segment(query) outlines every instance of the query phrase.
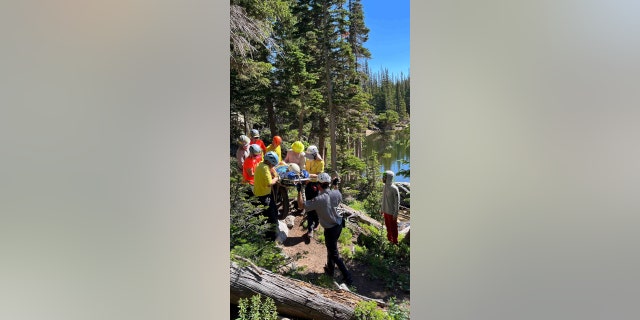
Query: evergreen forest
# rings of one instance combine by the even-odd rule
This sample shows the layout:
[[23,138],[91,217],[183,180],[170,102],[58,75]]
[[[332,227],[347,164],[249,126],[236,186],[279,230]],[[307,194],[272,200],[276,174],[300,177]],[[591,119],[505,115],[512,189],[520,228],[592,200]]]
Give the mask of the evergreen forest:
[[[232,319],[277,319],[279,314],[292,319],[409,319],[409,234],[400,234],[399,244],[389,243],[380,210],[382,186],[378,153],[364,150],[366,137],[374,132],[381,134],[387,146],[409,148],[409,141],[394,141],[394,131],[403,130],[408,137],[410,112],[410,78],[408,74],[392,74],[386,68],[371,70],[367,62],[372,58],[366,44],[370,31],[366,23],[362,0],[230,0],[230,173],[230,208],[231,301]],[[294,141],[317,146],[325,164],[324,171],[340,178],[339,189],[349,210],[360,212],[360,220],[349,220],[340,237],[338,246],[346,264],[357,274],[355,285],[342,287],[329,276],[314,271],[313,258],[324,263],[326,256],[322,232],[305,244],[298,235],[302,231],[303,210],[297,212],[287,240],[283,243],[265,240],[269,227],[264,216],[258,214],[265,208],[256,202],[236,165],[238,137],[249,134],[255,128],[267,145],[275,135],[282,138],[281,150],[283,159]],[[284,190],[278,205],[295,206],[296,189],[279,187]],[[409,169],[395,174],[409,176]],[[407,207],[409,199],[407,194],[402,203]],[[344,291],[354,293],[349,299]],[[371,297],[377,291],[381,296]]]

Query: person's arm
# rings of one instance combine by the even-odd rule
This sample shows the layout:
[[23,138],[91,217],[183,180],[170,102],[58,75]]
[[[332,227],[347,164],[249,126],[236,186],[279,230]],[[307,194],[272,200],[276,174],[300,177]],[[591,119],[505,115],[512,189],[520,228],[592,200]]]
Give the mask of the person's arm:
[[394,200],[393,202],[395,211],[394,215],[397,216],[399,212],[400,200],[399,191],[397,187],[393,189],[395,190],[394,191],[393,194],[395,199],[392,200]]
[[[279,175],[277,173],[274,175],[272,175],[272,177],[270,181],[270,186],[272,186],[278,182],[279,180]],[[274,168],[271,168],[272,174],[275,172]]]

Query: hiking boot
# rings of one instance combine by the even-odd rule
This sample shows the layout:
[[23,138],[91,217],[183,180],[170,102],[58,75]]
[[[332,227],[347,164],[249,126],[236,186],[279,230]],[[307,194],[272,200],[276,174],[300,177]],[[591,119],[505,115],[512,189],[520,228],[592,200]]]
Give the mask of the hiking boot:
[[322,268],[324,269],[324,273],[328,276],[333,277],[334,275],[334,273],[329,271],[328,267],[326,265]]
[[310,244],[310,240],[311,240],[308,234],[306,233],[301,237],[303,237],[305,244]]
[[353,285],[353,280],[350,276],[348,277],[343,277],[343,278],[342,282],[348,285],[349,286]]

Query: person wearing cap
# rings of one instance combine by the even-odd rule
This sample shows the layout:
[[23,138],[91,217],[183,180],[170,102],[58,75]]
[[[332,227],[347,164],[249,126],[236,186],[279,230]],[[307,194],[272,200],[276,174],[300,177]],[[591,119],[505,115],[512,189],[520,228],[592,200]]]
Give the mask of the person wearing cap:
[[312,181],[316,180],[318,174],[324,171],[324,161],[319,153],[318,149],[315,145],[311,145],[307,148],[306,157],[307,159],[305,163],[305,169],[309,172],[309,176]]
[[300,141],[295,141],[287,152],[284,161],[286,163],[293,163],[297,164],[301,168],[305,168],[306,160],[303,143]]
[[272,144],[266,147],[266,152],[273,151],[278,155],[278,159],[282,160],[283,159],[281,155],[281,146],[282,140],[280,136],[274,136],[273,139]]
[[264,143],[260,138],[260,134],[258,130],[256,129],[252,129],[251,132],[251,138],[250,143],[259,145],[263,153],[266,153],[266,147]]
[[397,222],[400,200],[398,187],[393,184],[394,175],[393,171],[388,170],[383,173],[382,178],[384,185],[382,198],[381,211],[383,215],[387,232],[387,238],[391,243],[398,244],[398,227]]
[[259,146],[255,144],[251,144],[249,148],[250,152],[250,156],[244,161],[243,166],[243,181],[253,186],[254,184],[254,180],[255,170],[258,165],[262,160],[261,154],[261,150]]
[[[313,199],[318,193],[318,175],[324,171],[324,162],[318,151],[318,148],[314,145],[310,145],[307,149],[305,156],[306,157],[305,168],[309,174],[310,181],[305,185],[305,198],[308,200]],[[307,225],[308,233],[304,235],[308,240],[313,237],[314,230],[317,230],[319,223],[319,217],[315,210],[306,210]]]
[[275,239],[275,229],[278,221],[277,220],[278,212],[276,206],[273,187],[279,180],[279,175],[273,173],[275,172],[274,167],[279,164],[279,159],[276,153],[272,151],[266,153],[262,163],[258,164],[255,171],[254,186],[254,195],[258,197],[259,202],[267,208],[262,212],[267,218],[268,223],[272,224],[272,228],[268,231],[267,237]]
[[250,145],[250,141],[249,137],[245,135],[241,135],[239,138],[238,143],[239,144],[238,148],[236,152],[236,156],[238,163],[238,167],[240,171],[242,171],[244,162],[250,155],[249,147]]
[[329,188],[331,181],[330,175],[324,172],[318,175],[319,189],[319,194],[313,199],[302,202],[301,185],[297,185],[298,194],[297,199],[298,205],[302,208],[308,210],[316,210],[318,213],[320,224],[324,229],[325,243],[327,250],[327,264],[324,269],[327,275],[333,277],[334,275],[335,265],[337,265],[343,277],[343,281],[348,285],[353,284],[353,280],[351,275],[339,254],[337,243],[343,227],[343,218],[339,215],[337,210],[342,200],[342,196],[339,190],[330,190]]

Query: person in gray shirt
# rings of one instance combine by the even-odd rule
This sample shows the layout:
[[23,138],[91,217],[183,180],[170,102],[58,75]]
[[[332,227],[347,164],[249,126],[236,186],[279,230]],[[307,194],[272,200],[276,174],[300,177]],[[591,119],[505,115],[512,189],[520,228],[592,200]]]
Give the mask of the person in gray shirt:
[[332,179],[328,174],[323,172],[318,175],[319,189],[319,193],[315,198],[302,202],[301,188],[298,184],[298,200],[299,208],[307,210],[314,210],[317,212],[320,225],[324,228],[325,243],[327,250],[327,264],[324,269],[326,274],[333,277],[336,263],[343,276],[343,282],[350,286],[353,282],[351,275],[340,256],[337,245],[343,226],[343,219],[338,213],[337,209],[342,200],[342,194],[337,190],[328,190]]

